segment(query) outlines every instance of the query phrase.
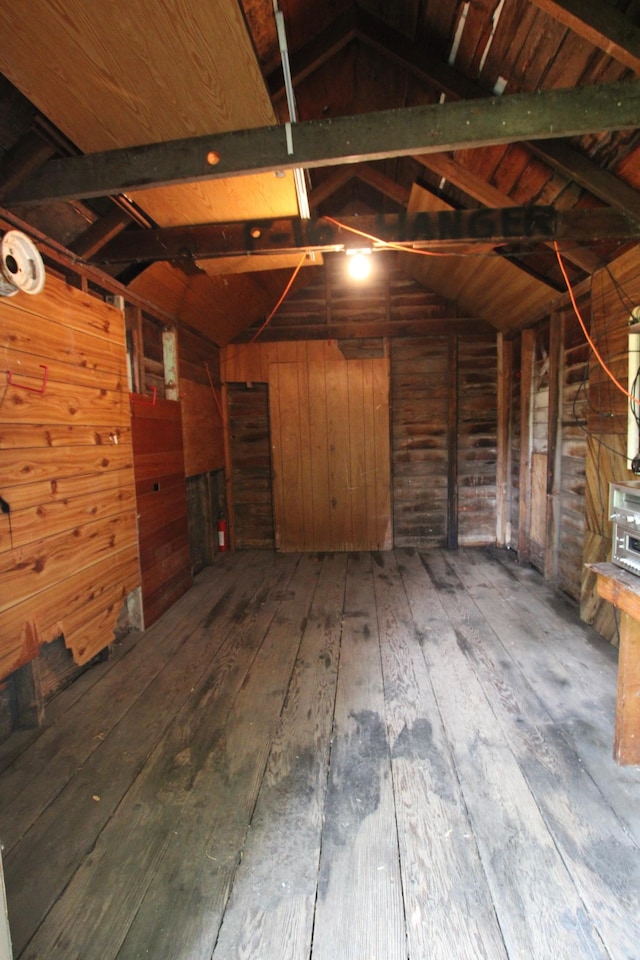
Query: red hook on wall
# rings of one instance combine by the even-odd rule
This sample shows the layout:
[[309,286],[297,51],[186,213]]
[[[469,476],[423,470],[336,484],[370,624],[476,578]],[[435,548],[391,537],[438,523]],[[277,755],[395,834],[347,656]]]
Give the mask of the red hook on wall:
[[48,366],[43,364],[38,365],[45,371],[43,378],[42,386],[38,388],[31,387],[23,384],[18,384],[13,381],[12,376],[12,371],[7,369],[8,379],[8,384],[18,389],[19,389],[44,395],[48,378]]

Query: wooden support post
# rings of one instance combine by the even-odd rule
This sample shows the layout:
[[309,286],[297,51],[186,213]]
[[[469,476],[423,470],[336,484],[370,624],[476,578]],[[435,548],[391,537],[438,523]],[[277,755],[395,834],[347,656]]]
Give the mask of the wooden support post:
[[226,383],[222,383],[222,405],[224,437],[225,459],[225,488],[229,545],[230,550],[235,549],[235,534],[233,498],[231,452],[230,435],[228,413],[228,388]]
[[622,611],[620,621],[620,641],[614,751],[614,757],[619,764],[640,764],[640,622],[628,613]]
[[558,528],[559,496],[561,481],[561,422],[563,379],[564,321],[562,313],[555,313],[551,315],[549,358],[549,385],[547,477],[547,497],[544,572],[545,579],[555,581],[558,573],[558,546],[559,532]]
[[497,381],[497,454],[496,477],[496,542],[498,546],[508,546],[509,514],[509,481],[511,462],[510,433],[511,385],[513,365],[513,341],[505,339],[503,334],[499,332],[497,342],[497,360],[498,364]]
[[177,329],[174,327],[168,327],[162,331],[163,356],[165,389],[165,398],[169,400],[179,400],[179,373],[178,340]]
[[139,393],[144,393],[146,387],[144,373],[144,358],[142,328],[142,312],[140,306],[127,304],[125,308],[125,321],[128,341],[127,346],[127,353],[129,361],[129,368],[131,381],[129,385],[132,392]]
[[601,598],[610,602],[620,610],[620,637],[614,746],[614,758],[619,765],[640,764],[640,578],[610,562],[586,565],[597,574],[598,592]]
[[457,551],[458,545],[458,370],[458,341],[457,336],[451,335],[448,340],[448,387],[449,393],[448,416],[448,476],[447,499],[447,535],[446,544],[448,549]]
[[521,347],[521,386],[519,484],[520,499],[519,504],[518,559],[521,564],[527,564],[530,558],[531,474],[531,433],[532,379],[535,339],[533,330],[526,330],[522,332]]

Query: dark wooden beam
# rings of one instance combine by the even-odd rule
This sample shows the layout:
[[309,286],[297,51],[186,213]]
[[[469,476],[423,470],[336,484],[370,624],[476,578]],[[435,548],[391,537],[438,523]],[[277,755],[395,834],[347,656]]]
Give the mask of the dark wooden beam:
[[563,141],[554,139],[544,142],[531,142],[526,145],[533,153],[604,202],[618,209],[623,210],[640,222],[640,192],[636,190],[609,172],[600,168],[586,156]]
[[322,182],[309,193],[309,206],[314,209],[340,189],[352,179],[358,179],[371,186],[380,193],[392,200],[400,206],[406,206],[410,196],[410,191],[371,165],[365,162],[357,164],[351,164],[339,167],[335,167],[329,175],[323,178]]
[[3,156],[0,162],[0,201],[4,200],[7,196],[55,155],[56,147],[42,138],[36,131],[29,131]]
[[636,73],[640,73],[640,31],[627,16],[610,4],[605,4],[598,0],[531,0],[534,5],[610,56]]
[[445,247],[453,252],[455,245],[464,243],[543,242],[554,240],[593,241],[603,239],[635,239],[640,237],[640,227],[634,219],[609,208],[558,210],[552,207],[511,207],[502,209],[448,210],[410,215],[398,214],[345,217],[338,222],[323,218],[309,220],[285,219],[239,223],[191,225],[122,233],[100,252],[95,262],[116,264],[139,261],[211,259],[218,257],[298,253],[302,250],[321,252],[334,252],[358,246],[376,246],[375,242],[359,237],[355,230],[377,239],[381,248],[387,243],[422,249]]
[[[406,39],[384,25],[376,18],[359,9],[356,23],[358,39],[388,60],[407,70],[423,82],[433,86],[452,100],[472,100],[487,97],[487,91],[479,84],[465,77],[448,64],[440,60],[437,52],[429,50]],[[604,170],[578,150],[559,140],[547,139],[523,144],[542,160],[605,202],[633,215],[640,220],[640,193],[609,172]],[[608,6],[602,12],[618,14],[614,9]]]
[[[387,337],[421,337],[425,336],[440,337],[452,334],[467,336],[483,334],[495,334],[496,330],[487,321],[477,318],[446,318],[432,319],[428,318],[421,320],[393,321],[359,321],[329,322],[325,324],[283,324],[272,323],[260,336],[260,341],[287,341],[317,339],[329,339],[342,340]],[[250,327],[234,340],[235,343],[250,342],[256,331],[256,327]]]
[[[437,175],[446,179],[469,196],[490,207],[514,207],[518,204],[507,194],[495,187],[489,182],[458,162],[448,154],[432,154],[413,158]],[[560,244],[567,259],[588,273],[592,273],[602,265],[600,257],[591,250],[579,247],[574,244]]]
[[479,101],[430,104],[388,111],[298,123],[293,126],[293,152],[289,152],[284,127],[258,128],[110,151],[104,153],[53,160],[14,192],[10,200],[24,203],[111,195],[175,184],[228,178],[245,174],[271,172],[298,167],[313,168],[378,159],[561,136],[577,136],[596,131],[636,129],[640,109],[640,80],[487,98]]
[[108,212],[93,223],[77,238],[71,246],[72,251],[81,257],[88,259],[92,257],[127,226],[131,224],[131,219],[123,209],[114,205]]

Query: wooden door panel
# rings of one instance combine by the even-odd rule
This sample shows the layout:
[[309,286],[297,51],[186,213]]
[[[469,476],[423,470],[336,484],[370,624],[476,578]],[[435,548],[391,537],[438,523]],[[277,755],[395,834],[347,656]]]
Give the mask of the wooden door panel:
[[272,363],[269,368],[276,545],[282,551],[391,549],[389,426],[389,380],[388,359],[314,361],[307,363]]

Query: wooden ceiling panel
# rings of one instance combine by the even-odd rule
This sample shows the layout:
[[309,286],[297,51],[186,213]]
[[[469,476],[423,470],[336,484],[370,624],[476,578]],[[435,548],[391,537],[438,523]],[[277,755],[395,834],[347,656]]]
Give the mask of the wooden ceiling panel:
[[[215,4],[191,0],[177,0],[160,4],[152,0],[112,0],[108,3],[87,3],[83,0],[32,0],[27,14],[16,5],[4,4],[0,7],[0,69],[84,153],[178,138],[274,124],[276,119],[237,0],[216,0]],[[294,215],[298,211],[292,174],[282,177],[253,177],[147,192],[134,198],[159,225]]]
[[[480,316],[498,330],[505,331],[522,326],[529,315],[553,299],[554,293],[547,285],[533,278],[503,258],[495,257],[425,257],[402,253],[400,260],[403,269],[413,278],[438,294],[457,303],[463,316]],[[452,209],[448,204],[417,185],[413,188],[408,210],[412,213]]]
[[[233,275],[213,277],[205,273],[186,274],[176,266],[161,262],[152,265],[130,284],[131,289],[140,296],[153,302],[160,297],[165,308],[191,327],[208,337],[221,346],[230,342],[245,328],[263,320],[275,305],[291,276],[291,270],[282,270],[243,275]],[[295,283],[303,284],[302,271]]]

